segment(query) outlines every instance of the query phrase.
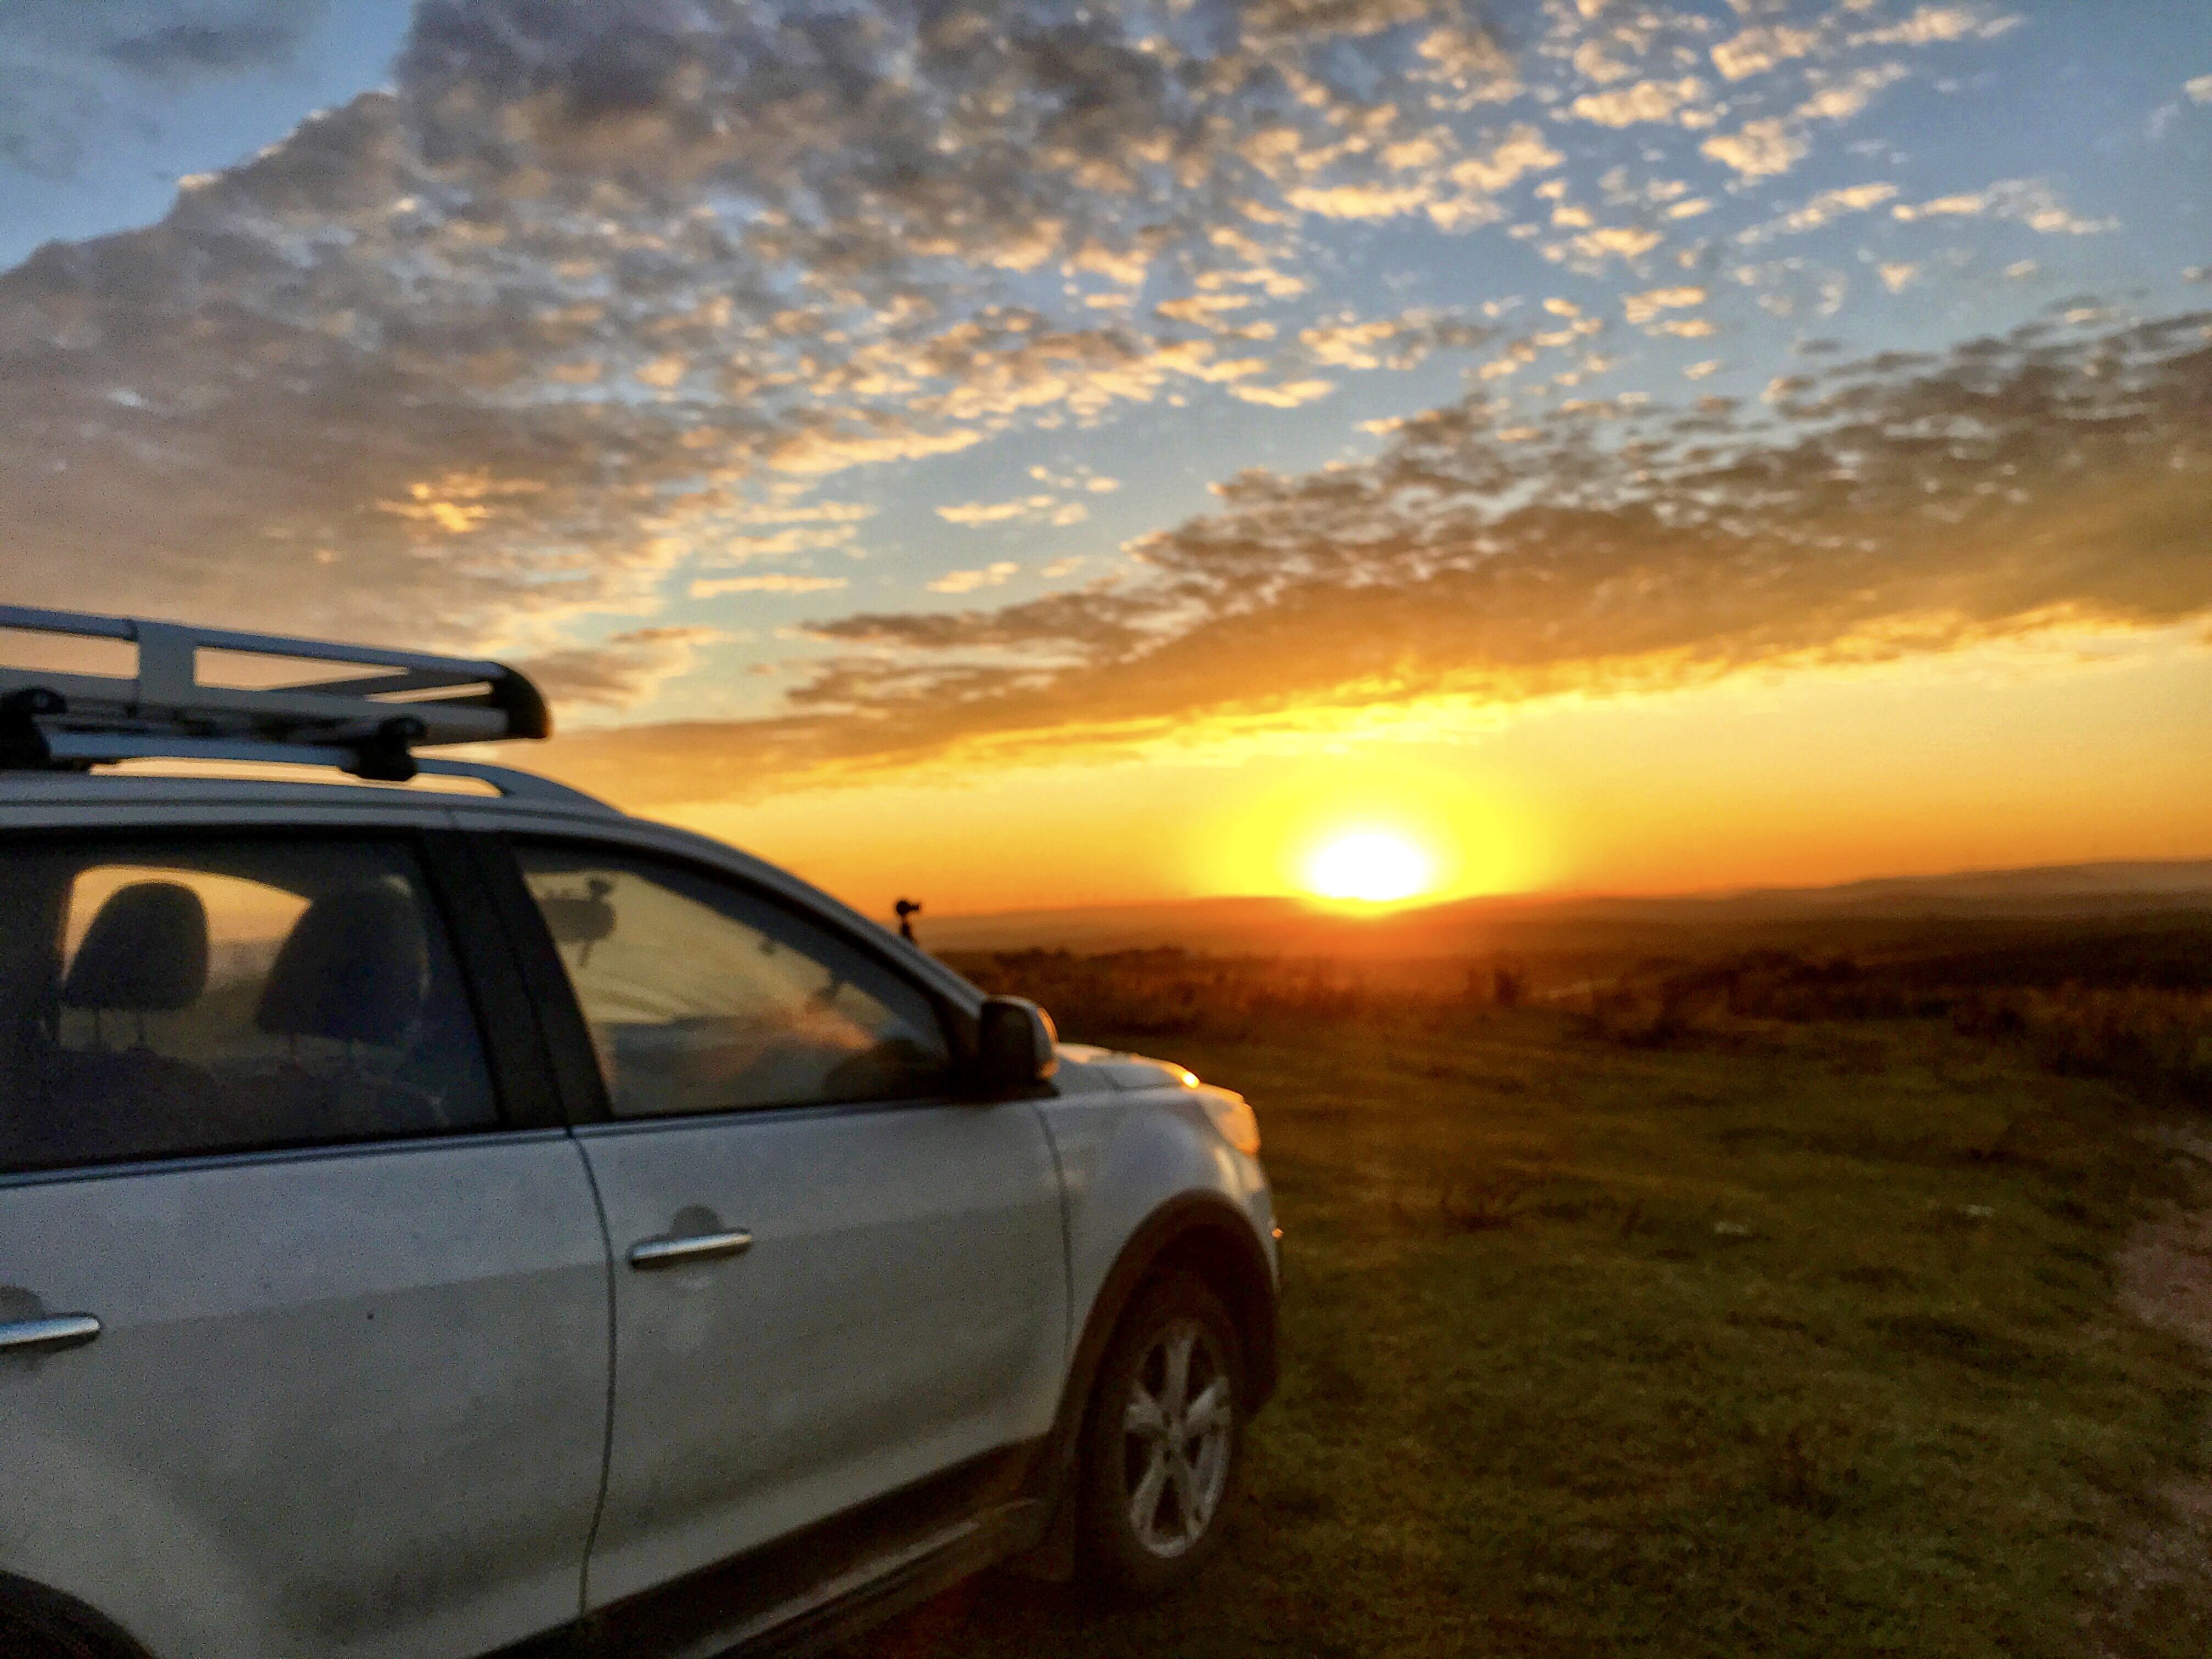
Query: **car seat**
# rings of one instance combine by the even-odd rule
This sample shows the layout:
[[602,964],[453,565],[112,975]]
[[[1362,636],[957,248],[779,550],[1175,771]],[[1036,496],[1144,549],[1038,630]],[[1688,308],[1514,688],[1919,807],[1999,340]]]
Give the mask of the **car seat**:
[[[421,920],[410,896],[386,885],[343,889],[315,898],[280,946],[262,991],[253,1019],[259,1030],[289,1039],[294,1053],[284,1078],[298,1112],[313,1138],[340,1137],[400,1127],[388,1112],[394,1072],[412,1044],[428,992],[427,952]],[[303,1054],[297,1044],[303,1038],[337,1046],[331,1051]],[[419,1117],[419,1108],[409,1107],[404,1117]]]
[[[179,1012],[198,1002],[207,985],[210,952],[207,914],[198,894],[181,883],[149,881],[124,886],[105,901],[79,945],[60,988],[60,1006],[94,1016],[93,1043],[89,1048],[58,1046],[46,1057],[43,1108],[28,1137],[45,1155],[33,1161],[113,1158],[166,1150],[191,1137],[189,1125],[205,1110],[210,1078],[200,1066],[158,1054],[146,1042],[147,1014]],[[113,1046],[114,1032],[102,1018],[110,1013],[132,1016],[129,1046]]]

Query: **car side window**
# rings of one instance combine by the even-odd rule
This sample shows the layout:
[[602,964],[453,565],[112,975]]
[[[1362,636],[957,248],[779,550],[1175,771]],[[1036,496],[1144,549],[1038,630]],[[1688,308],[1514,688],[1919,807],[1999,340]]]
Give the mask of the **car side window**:
[[451,949],[410,848],[391,842],[208,840],[0,847],[0,1170],[20,1170],[449,1132],[495,1124],[495,1097]]
[[549,927],[588,1025],[616,1116],[629,1118],[770,1107],[920,1098],[947,1091],[951,1057],[934,1008],[923,991],[830,930],[741,888],[669,863],[602,850],[537,845],[517,849],[526,882]]

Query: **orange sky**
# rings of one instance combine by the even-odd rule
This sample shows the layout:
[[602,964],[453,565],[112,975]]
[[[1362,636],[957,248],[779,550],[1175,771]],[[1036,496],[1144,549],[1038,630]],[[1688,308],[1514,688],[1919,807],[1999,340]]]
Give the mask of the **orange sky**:
[[872,913],[905,894],[943,915],[1191,896],[1298,891],[1302,855],[1329,831],[1370,825],[1400,829],[1440,858],[1438,896],[1530,890],[1668,892],[2101,859],[2212,856],[2212,654],[2180,632],[2102,645],[2103,660],[2081,660],[2081,640],[1983,648],[1869,670],[1778,672],[1698,690],[1537,706],[1451,740],[1285,738],[1255,752],[1165,750],[1149,761],[1011,769],[936,780],[809,791],[743,806],[690,804],[653,810],[781,861]]
[[1316,843],[1351,830],[1401,834],[1434,858],[1439,896],[1497,890],[1678,891],[2097,859],[2212,855],[2212,15],[2202,5],[2016,6],[1918,0],[1002,0],[984,11],[864,4],[833,29],[806,3],[626,9],[622,85],[609,95],[602,8],[368,0],[317,8],[215,69],[121,8],[50,5],[15,96],[37,137],[0,161],[0,601],[443,650],[514,664],[544,688],[564,736],[514,761],[752,847],[881,916],[903,894],[939,915],[1294,890]]

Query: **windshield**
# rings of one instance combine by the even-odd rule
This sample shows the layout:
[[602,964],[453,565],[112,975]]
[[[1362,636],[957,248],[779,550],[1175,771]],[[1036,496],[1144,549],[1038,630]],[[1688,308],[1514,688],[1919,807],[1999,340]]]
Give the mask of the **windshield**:
[[[2211,349],[2212,23],[2189,5],[1407,0],[544,4],[539,0],[27,0],[0,15],[0,518],[7,600],[509,657],[545,686],[564,729],[541,763],[629,805],[741,836],[884,913],[908,884],[943,911],[1316,888],[1331,834],[1399,838],[1358,897],[1571,887],[1645,890],[2207,850]],[[897,860],[880,852],[887,820],[917,832]]]

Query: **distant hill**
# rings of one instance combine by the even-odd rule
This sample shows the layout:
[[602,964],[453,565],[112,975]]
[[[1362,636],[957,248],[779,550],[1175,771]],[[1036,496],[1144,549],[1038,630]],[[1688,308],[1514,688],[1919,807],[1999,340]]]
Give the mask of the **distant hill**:
[[2212,915],[2212,860],[2111,862],[1864,880],[1826,887],[1758,889],[1678,896],[1522,896],[1473,898],[1374,915],[1347,914],[1290,897],[1238,897],[933,918],[922,927],[922,943],[939,953],[1059,947],[1083,954],[1170,945],[1217,953],[1371,957],[1456,956],[1493,951],[1688,947],[1723,934],[1734,942],[1878,942],[1939,923],[2039,923]]

